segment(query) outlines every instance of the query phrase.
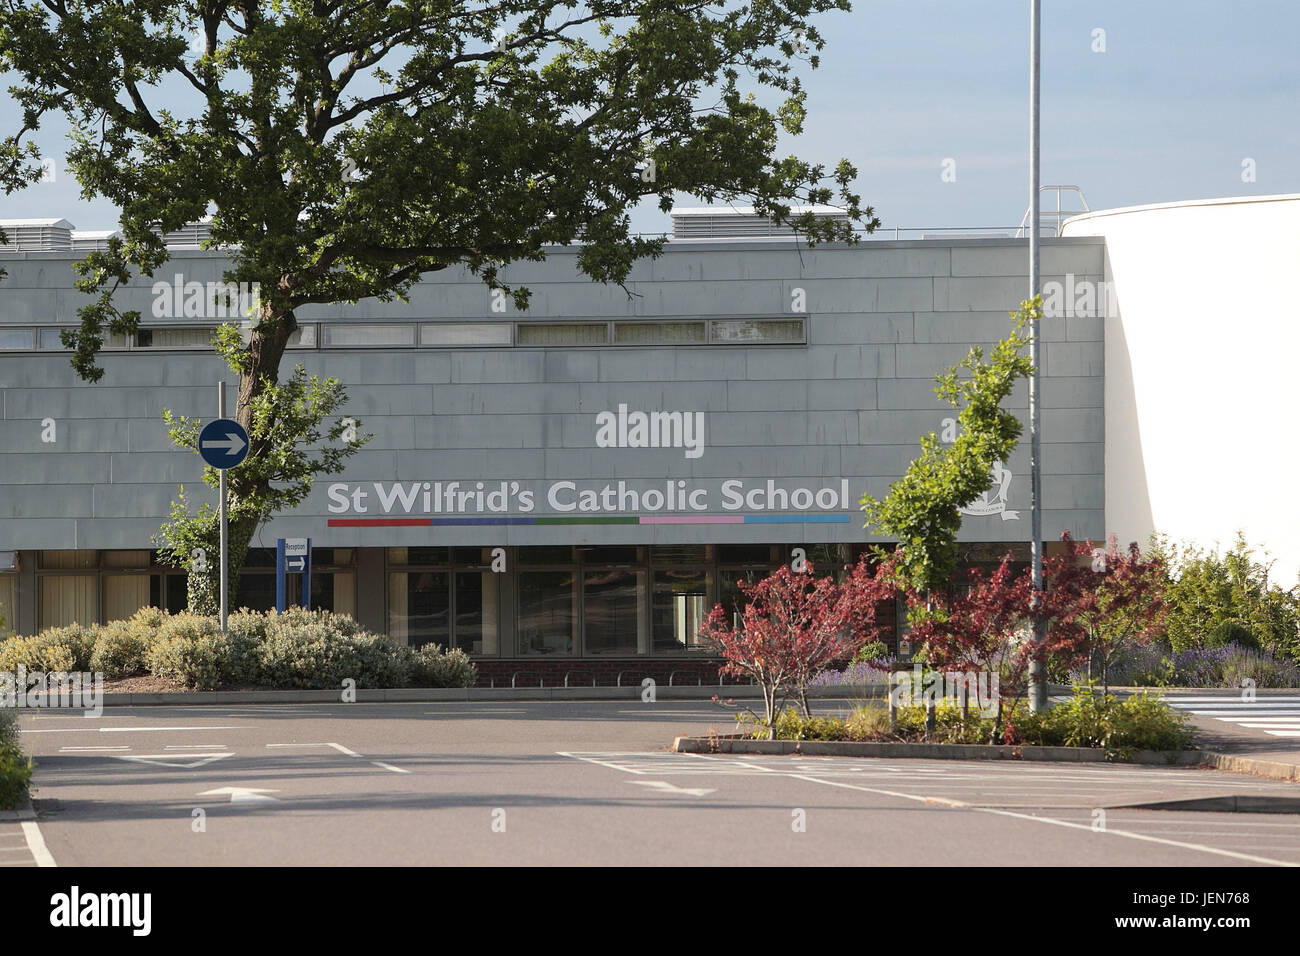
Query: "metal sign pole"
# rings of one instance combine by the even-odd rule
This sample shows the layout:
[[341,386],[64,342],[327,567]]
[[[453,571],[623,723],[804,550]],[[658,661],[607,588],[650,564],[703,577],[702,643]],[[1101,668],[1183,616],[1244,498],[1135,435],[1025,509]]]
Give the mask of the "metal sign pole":
[[304,565],[301,580],[301,606],[307,610],[311,610],[311,601],[310,597],[311,583],[311,540],[309,537],[306,541],[306,554],[304,558]]
[[[220,629],[223,634],[227,632],[228,605],[228,539],[226,469],[219,469],[219,498],[220,544]],[[218,419],[225,419],[225,381],[218,381]]]
[[283,614],[286,609],[286,544],[285,538],[278,538],[276,548],[276,606],[277,614]]

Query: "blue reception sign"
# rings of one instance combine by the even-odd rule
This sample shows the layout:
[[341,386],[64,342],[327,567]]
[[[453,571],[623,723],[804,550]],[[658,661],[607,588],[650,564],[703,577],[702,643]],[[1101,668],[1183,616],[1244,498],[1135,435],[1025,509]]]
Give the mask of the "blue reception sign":
[[286,578],[288,574],[301,574],[301,607],[310,608],[311,572],[311,538],[279,538],[277,542],[276,569],[276,607],[278,613],[283,613],[287,606]]
[[217,469],[226,470],[234,467],[241,463],[247,455],[249,447],[248,435],[245,429],[235,420],[219,418],[208,423],[201,431],[199,437],[199,452],[203,460],[209,465]]

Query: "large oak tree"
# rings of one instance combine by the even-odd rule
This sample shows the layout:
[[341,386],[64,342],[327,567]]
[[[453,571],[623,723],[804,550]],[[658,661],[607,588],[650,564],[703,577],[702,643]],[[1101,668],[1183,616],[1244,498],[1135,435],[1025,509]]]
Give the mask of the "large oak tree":
[[[29,138],[51,114],[66,116],[74,135],[65,163],[88,197],[104,197],[120,207],[122,237],[80,263],[81,289],[93,295],[67,339],[78,374],[95,382],[103,373],[96,360],[106,334],[133,334],[140,314],[115,308],[112,293],[136,274],[152,276],[168,257],[159,235],[210,214],[212,241],[234,257],[228,281],[258,283],[261,293],[249,336],[223,338],[218,348],[241,376],[234,415],[253,435],[249,461],[230,473],[235,551],[276,508],[297,503],[314,474],[336,470],[355,445],[343,442],[334,458],[298,454],[296,473],[283,472],[284,441],[307,446],[315,436],[339,440],[339,429],[319,427],[342,393],[322,385],[305,434],[275,424],[304,391],[277,393],[284,349],[306,304],[397,299],[425,274],[461,265],[526,309],[528,289],[505,284],[500,268],[513,261],[542,259],[547,245],[582,241],[578,267],[594,281],[623,283],[636,259],[660,252],[663,240],[630,234],[629,209],[651,195],[666,212],[676,195],[752,203],[760,213],[794,224],[811,242],[853,239],[851,224],[878,224],[851,189],[857,171],[843,159],[833,169],[776,153],[779,134],[801,131],[805,98],[796,69],[815,65],[824,41],[813,20],[823,12],[849,9],[848,0],[753,0],[745,4],[652,0],[561,2],[555,0],[194,2],[46,0],[0,3],[0,70],[10,71],[21,115],[0,141],[0,182],[7,191],[30,182],[41,158]],[[820,220],[791,206],[835,201],[849,213],[849,223]],[[287,480],[297,491],[275,496]]]

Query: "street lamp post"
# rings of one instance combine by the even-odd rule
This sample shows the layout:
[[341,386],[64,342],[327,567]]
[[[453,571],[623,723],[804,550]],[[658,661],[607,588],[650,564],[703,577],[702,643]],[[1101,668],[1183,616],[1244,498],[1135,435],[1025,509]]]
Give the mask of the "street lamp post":
[[[1029,245],[1030,297],[1035,298],[1040,292],[1040,77],[1041,47],[1040,0],[1031,0],[1030,81],[1030,184]],[[1030,324],[1030,349],[1033,371],[1029,383],[1030,485],[1032,581],[1036,606],[1043,587],[1043,568],[1040,405],[1039,372],[1041,354],[1040,337],[1035,322]],[[1040,654],[1034,654],[1029,673],[1029,704],[1032,711],[1044,710],[1047,705],[1046,668]],[[1046,637],[1043,622],[1037,616],[1033,622],[1033,639],[1040,649]]]

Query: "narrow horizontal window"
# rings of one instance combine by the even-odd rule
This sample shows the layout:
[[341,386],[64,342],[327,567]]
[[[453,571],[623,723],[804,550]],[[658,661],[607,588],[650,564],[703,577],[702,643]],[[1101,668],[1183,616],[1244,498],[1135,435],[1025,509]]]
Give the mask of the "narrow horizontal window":
[[38,331],[38,348],[45,350],[67,350],[61,340],[61,330],[56,328],[45,328]]
[[509,323],[441,323],[421,325],[419,343],[423,347],[511,346],[512,342],[512,329]]
[[595,346],[608,344],[608,323],[518,323],[516,343],[521,346]]
[[136,330],[134,348],[175,349],[191,349],[208,348],[212,347],[213,329],[205,328],[148,328]]
[[416,343],[416,327],[411,324],[383,324],[377,323],[355,324],[337,324],[330,323],[321,325],[322,343],[326,348],[355,347],[413,347]]
[[703,321],[697,322],[616,322],[614,326],[614,344],[642,345],[703,343],[707,341],[707,327]]
[[715,342],[772,343],[787,343],[802,344],[805,340],[804,319],[780,320],[731,320],[712,320],[711,325],[711,339]]
[[34,348],[35,340],[34,329],[0,329],[0,350],[29,350]]
[[285,347],[290,348],[315,348],[317,344],[317,327],[313,325],[302,325],[291,334]]

